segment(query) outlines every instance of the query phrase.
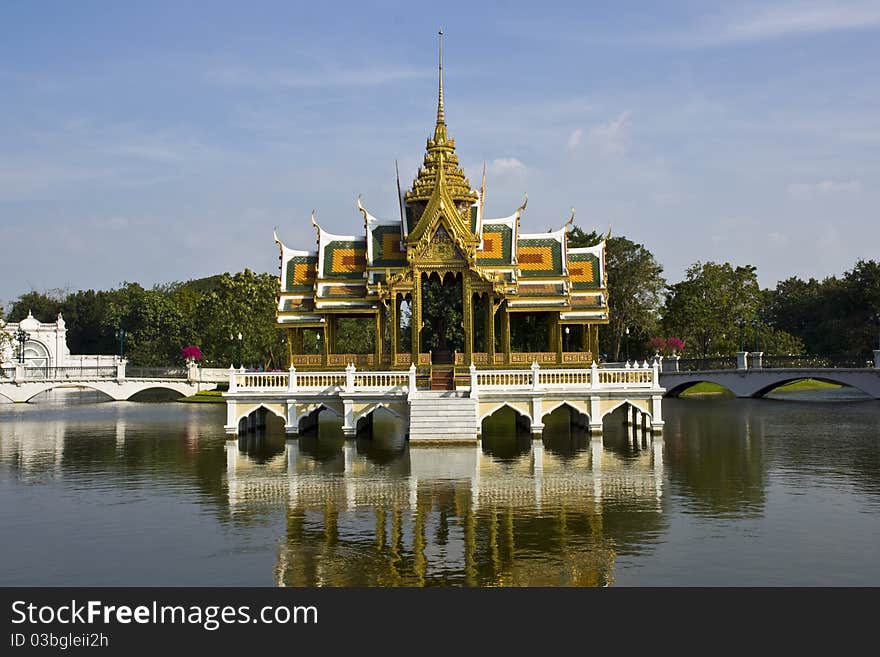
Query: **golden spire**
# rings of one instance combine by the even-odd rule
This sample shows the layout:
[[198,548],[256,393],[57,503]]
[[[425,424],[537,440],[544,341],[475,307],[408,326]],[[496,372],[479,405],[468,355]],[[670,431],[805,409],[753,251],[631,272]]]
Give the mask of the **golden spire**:
[[469,182],[459,164],[455,151],[455,140],[449,137],[446,126],[443,94],[442,39],[443,34],[442,29],[438,31],[439,43],[438,67],[439,71],[437,115],[433,138],[427,139],[426,150],[423,165],[419,170],[411,188],[404,196],[406,203],[429,200],[438,182],[442,181],[454,200],[469,205],[477,200],[477,193],[471,190]]
[[438,33],[439,45],[439,62],[438,103],[436,124],[435,128],[434,141],[438,143],[444,142],[447,138],[444,109],[443,94],[443,78],[442,55],[442,41],[443,33],[441,28]]

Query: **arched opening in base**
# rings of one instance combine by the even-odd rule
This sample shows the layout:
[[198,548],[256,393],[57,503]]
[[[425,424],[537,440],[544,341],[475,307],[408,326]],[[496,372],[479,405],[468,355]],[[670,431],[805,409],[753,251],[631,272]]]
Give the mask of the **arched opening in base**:
[[563,458],[571,458],[589,448],[591,438],[589,428],[589,417],[566,403],[555,409],[551,412],[544,415],[543,420],[544,427],[542,437],[546,449],[552,453]]
[[734,398],[735,394],[730,389],[713,382],[695,380],[684,383],[669,389],[666,393],[665,397],[674,397],[692,400],[700,400],[730,398]]
[[504,405],[482,420],[481,427],[481,438],[483,451],[487,454],[503,460],[517,458],[531,449],[531,435],[529,418],[510,406]]

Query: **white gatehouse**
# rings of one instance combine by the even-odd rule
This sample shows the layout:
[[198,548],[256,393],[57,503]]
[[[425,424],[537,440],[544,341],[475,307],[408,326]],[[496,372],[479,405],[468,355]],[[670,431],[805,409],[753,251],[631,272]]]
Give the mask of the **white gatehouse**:
[[21,346],[18,340],[19,331],[23,331],[26,336],[24,343],[24,364],[27,369],[48,368],[67,368],[72,367],[89,368],[114,367],[119,359],[114,355],[76,355],[71,353],[67,343],[67,328],[63,316],[59,313],[55,323],[45,323],[38,321],[29,310],[28,316],[18,323],[3,323],[0,319],[0,330],[10,337],[0,353],[0,362],[4,368],[11,368],[20,361],[19,352]]

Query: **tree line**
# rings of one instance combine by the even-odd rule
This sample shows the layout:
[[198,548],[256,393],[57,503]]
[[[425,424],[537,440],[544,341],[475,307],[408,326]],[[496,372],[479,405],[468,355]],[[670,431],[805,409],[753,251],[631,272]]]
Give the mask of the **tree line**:
[[[684,280],[670,284],[664,279],[662,266],[648,248],[621,235],[606,240],[610,324],[600,330],[600,353],[607,361],[647,357],[654,352],[651,339],[674,337],[684,341],[683,356],[700,358],[729,356],[741,349],[781,355],[817,354],[868,358],[880,339],[880,262],[860,259],[843,276],[804,280],[795,276],[779,282],[774,289],[761,289],[754,266],[699,261],[688,268]],[[125,330],[124,352],[132,363],[148,366],[182,363],[181,349],[189,344],[200,347],[206,365],[227,367],[232,364],[274,369],[287,367],[287,348],[284,335],[275,322],[277,275],[247,271],[145,288],[136,283],[124,283],[114,290],[63,292],[27,292],[10,305],[6,321],[20,321],[30,310],[39,321],[53,322],[60,311],[68,324],[68,343],[73,353],[119,353],[119,329]],[[338,331],[339,350],[356,352],[373,348],[372,322],[352,322]],[[538,323],[514,335],[515,349],[524,351],[540,350],[545,338]],[[574,227],[569,236],[570,247],[591,246],[603,236]],[[451,316],[450,331],[461,331],[460,322]],[[449,304],[440,286],[436,301]]]
[[[756,266],[699,261],[689,267],[682,282],[668,284],[663,275],[663,267],[646,247],[623,236],[612,236],[606,244],[610,315],[610,324],[600,335],[600,351],[610,360],[621,360],[628,350],[631,357],[646,357],[654,351],[649,342],[656,337],[676,337],[684,342],[683,356],[699,358],[730,356],[740,349],[778,355],[803,355],[843,356],[867,359],[880,343],[880,261],[859,259],[842,277],[803,280],[795,276],[781,281],[772,289],[762,289],[758,283]],[[586,233],[575,226],[570,235],[569,246],[592,246],[602,238],[594,232]]]
[[115,289],[66,292],[29,292],[22,295],[13,303],[6,316],[7,321],[20,321],[30,312],[41,322],[54,322],[60,312],[66,321],[68,344],[72,353],[91,354],[117,354],[122,350],[131,363],[146,366],[183,365],[182,349],[189,345],[198,346],[204,356],[203,365],[225,367],[242,364],[267,369],[287,367],[287,348],[282,331],[277,329],[275,319],[278,278],[274,275],[247,270],[235,274],[228,273],[186,282],[177,282],[146,289],[137,283],[127,282]]

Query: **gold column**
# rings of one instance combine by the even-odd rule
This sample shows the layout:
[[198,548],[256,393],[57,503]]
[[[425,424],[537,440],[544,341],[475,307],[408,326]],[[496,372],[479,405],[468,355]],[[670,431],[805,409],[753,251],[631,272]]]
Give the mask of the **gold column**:
[[561,365],[563,361],[563,326],[562,326],[559,313],[556,313],[553,319],[554,327],[554,337],[555,343],[554,345],[556,353],[556,362]]
[[329,356],[331,352],[330,347],[332,332],[332,316],[325,316],[325,322],[323,332],[323,345],[324,349],[323,354],[323,366],[329,366]]
[[390,341],[391,363],[393,367],[396,360],[396,356],[398,351],[399,310],[399,303],[397,293],[392,294],[391,319],[392,324],[390,334]]
[[598,325],[591,325],[591,332],[592,344],[591,351],[593,355],[593,359],[598,362],[599,354],[599,329]]
[[297,329],[288,328],[286,332],[287,334],[288,356],[288,369],[293,363],[293,356],[295,352],[295,345],[294,347],[295,335]]
[[510,317],[506,302],[502,310],[501,321],[501,347],[504,353],[504,364],[510,364],[511,360],[510,354],[511,348]]
[[486,349],[488,356],[488,363],[490,368],[494,367],[495,351],[495,347],[494,314],[493,310],[494,306],[494,298],[487,294],[486,297],[486,324],[485,329]]
[[411,317],[411,341],[412,363],[418,365],[418,358],[420,351],[420,335],[422,311],[421,304],[421,272],[414,268],[413,283]]
[[384,320],[385,306],[381,302],[377,304],[377,310],[375,318],[375,326],[376,336],[374,346],[375,368],[381,369],[383,351],[384,331]]
[[585,324],[581,324],[581,344],[580,348],[582,352],[591,351],[590,346],[590,342],[591,342],[589,333],[590,329],[589,325]]
[[465,350],[464,358],[466,367],[472,362],[473,346],[473,297],[470,280],[467,273],[462,273],[463,315],[463,319],[465,338],[465,342],[464,346]]

